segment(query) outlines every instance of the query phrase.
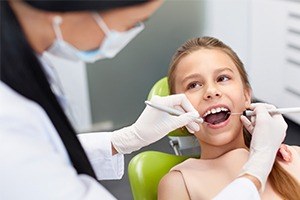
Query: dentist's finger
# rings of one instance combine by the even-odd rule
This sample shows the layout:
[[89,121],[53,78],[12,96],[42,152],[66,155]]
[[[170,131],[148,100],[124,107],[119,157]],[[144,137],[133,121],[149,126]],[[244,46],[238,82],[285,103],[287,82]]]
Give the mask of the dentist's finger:
[[244,126],[249,133],[252,134],[253,132],[254,127],[251,121],[246,117],[242,115],[240,118]]

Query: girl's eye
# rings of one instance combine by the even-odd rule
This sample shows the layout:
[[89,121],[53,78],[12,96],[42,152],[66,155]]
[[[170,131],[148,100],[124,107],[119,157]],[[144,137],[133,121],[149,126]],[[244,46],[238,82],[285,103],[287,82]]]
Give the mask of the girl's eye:
[[217,78],[217,82],[222,82],[230,80],[230,77],[226,75],[222,75]]
[[189,84],[188,83],[187,89],[193,89],[199,87],[203,86],[202,85],[201,83],[197,82],[193,82]]

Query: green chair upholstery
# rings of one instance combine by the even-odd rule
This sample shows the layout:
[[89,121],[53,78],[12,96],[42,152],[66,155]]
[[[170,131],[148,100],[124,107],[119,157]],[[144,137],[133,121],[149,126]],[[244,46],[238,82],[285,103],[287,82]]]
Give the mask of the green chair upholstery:
[[168,79],[167,77],[163,77],[163,78],[156,82],[153,86],[148,95],[148,96],[147,100],[151,100],[151,99],[154,95],[163,96],[168,96],[170,94],[168,84]]
[[191,156],[179,156],[160,152],[154,151],[146,151],[139,154],[132,158],[129,164],[128,169],[128,173],[131,189],[133,196],[134,200],[157,200],[157,190],[159,182],[164,175],[174,166],[180,163]]

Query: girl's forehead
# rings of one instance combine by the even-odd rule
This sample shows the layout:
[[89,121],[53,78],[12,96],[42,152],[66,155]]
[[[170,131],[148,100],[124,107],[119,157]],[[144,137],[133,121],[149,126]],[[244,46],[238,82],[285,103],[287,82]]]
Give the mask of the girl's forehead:
[[207,71],[211,69],[212,70],[227,67],[225,68],[230,68],[234,71],[238,70],[232,58],[223,51],[218,49],[200,49],[192,52],[188,54],[181,58],[177,64],[176,70],[177,72],[176,74],[180,72],[181,73],[189,71],[200,70]]
[[189,61],[193,61],[195,62],[204,60],[211,60],[212,62],[223,61],[232,62],[232,60],[229,55],[228,55],[223,51],[220,49],[199,49],[191,51],[180,59],[179,63],[182,62]]

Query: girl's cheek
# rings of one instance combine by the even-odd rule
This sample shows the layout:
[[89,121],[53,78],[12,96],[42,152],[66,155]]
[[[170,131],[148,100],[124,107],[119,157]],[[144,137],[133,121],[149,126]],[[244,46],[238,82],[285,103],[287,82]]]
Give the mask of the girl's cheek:
[[199,97],[198,99],[195,95],[187,94],[186,95],[187,97],[191,103],[195,108],[196,110],[197,108],[197,106],[199,102]]
[[196,110],[198,108],[200,100],[200,97],[196,95],[187,95],[188,100],[189,100]]

